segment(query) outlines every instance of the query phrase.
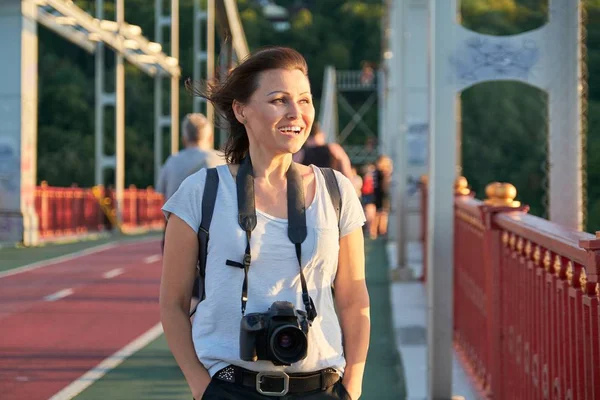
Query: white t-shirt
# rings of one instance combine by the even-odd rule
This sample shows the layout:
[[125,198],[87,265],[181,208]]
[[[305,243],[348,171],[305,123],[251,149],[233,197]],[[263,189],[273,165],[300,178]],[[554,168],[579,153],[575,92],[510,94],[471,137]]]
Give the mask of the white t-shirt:
[[[226,265],[226,260],[242,262],[246,245],[245,233],[238,224],[237,194],[235,181],[226,165],[217,167],[220,181],[210,231],[205,282],[206,299],[199,304],[192,325],[193,341],[198,358],[211,375],[230,364],[257,371],[311,372],[331,367],[342,373],[345,367],[341,330],[334,306],[331,290],[337,271],[339,244],[339,235],[344,236],[365,224],[365,217],[352,183],[336,170],[342,201],[339,232],[336,214],[327,190],[323,175],[317,167],[312,166],[316,177],[316,193],[313,201],[306,211],[308,234],[302,245],[302,265],[309,293],[314,302],[318,314],[308,331],[308,357],[290,366],[275,366],[271,361],[261,360],[254,362],[241,361],[239,355],[239,342],[241,314],[241,294],[244,277],[243,269]],[[257,208],[257,225],[251,236],[252,261],[248,276],[248,299],[246,313],[266,312],[274,301],[290,301],[297,309],[304,310],[298,263],[294,245],[288,238],[286,219],[276,218]],[[187,178],[163,207],[165,215],[175,214],[197,232],[201,221],[201,207],[207,170],[203,169]]]

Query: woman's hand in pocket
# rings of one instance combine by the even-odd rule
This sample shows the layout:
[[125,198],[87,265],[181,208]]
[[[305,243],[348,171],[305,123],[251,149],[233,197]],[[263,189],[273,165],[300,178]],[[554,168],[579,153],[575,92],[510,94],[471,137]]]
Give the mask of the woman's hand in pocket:
[[211,378],[207,375],[206,379],[202,379],[192,385],[193,384],[190,384],[190,388],[192,392],[193,398],[196,400],[201,400],[210,385],[211,381]]
[[362,393],[362,389],[360,386],[358,387],[353,386],[350,382],[347,383],[340,380],[339,384],[344,392],[345,391],[346,394],[349,400],[358,400],[360,397]]

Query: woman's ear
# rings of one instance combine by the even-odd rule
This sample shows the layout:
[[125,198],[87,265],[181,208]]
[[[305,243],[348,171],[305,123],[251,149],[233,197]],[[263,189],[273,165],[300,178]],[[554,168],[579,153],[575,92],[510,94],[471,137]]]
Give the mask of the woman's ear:
[[236,100],[234,100],[232,104],[232,108],[234,112],[236,118],[240,123],[245,125],[246,124],[246,120],[244,114],[244,105]]

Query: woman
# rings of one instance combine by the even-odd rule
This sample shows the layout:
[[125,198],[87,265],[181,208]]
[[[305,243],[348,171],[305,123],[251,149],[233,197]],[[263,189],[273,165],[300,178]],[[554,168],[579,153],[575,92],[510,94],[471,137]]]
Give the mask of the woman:
[[[168,218],[160,296],[161,318],[168,343],[196,399],[264,399],[262,392],[277,393],[291,399],[359,399],[362,389],[362,381],[369,340],[369,299],[365,283],[362,227],[365,217],[349,179],[336,172],[342,203],[339,225],[322,172],[317,167],[292,164],[292,155],[302,147],[311,129],[315,114],[305,59],[293,49],[277,47],[259,50],[233,70],[223,82],[210,85],[201,95],[211,101],[229,125],[229,138],[224,151],[229,165],[216,167],[220,180],[210,232],[205,282],[206,298],[198,306],[193,322],[188,319],[189,307],[198,251],[197,232],[201,217],[202,196],[207,172],[202,170],[186,179],[162,209]],[[305,357],[288,365],[278,365],[270,360],[242,361],[240,340],[246,352],[249,337],[241,332],[240,292],[245,288],[245,321],[253,313],[265,313],[276,300],[292,303],[297,310],[304,311],[309,297],[317,313],[307,329],[308,348]],[[306,219],[307,234],[297,255],[295,246],[288,238],[288,169],[298,171]],[[235,178],[247,177],[248,165],[253,173],[256,226],[248,237],[238,223],[238,195]],[[246,270],[231,266],[251,252],[250,267]],[[305,282],[309,296],[302,296]],[[335,284],[335,301],[331,288]]]

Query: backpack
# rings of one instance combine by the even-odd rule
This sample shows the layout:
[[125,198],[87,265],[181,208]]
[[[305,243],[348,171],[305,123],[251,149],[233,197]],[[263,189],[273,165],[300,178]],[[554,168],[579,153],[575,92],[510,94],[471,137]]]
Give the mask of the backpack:
[[[211,168],[207,170],[206,181],[203,194],[202,207],[202,219],[198,231],[198,236],[199,248],[198,252],[197,277],[194,283],[193,295],[197,293],[201,302],[205,297],[204,282],[208,249],[209,234],[209,230],[211,223],[218,189],[219,177],[216,168]],[[339,228],[340,217],[342,202],[339,186],[333,169],[329,168],[319,168],[324,176],[327,190],[335,210]],[[191,314],[195,313],[194,309]]]

